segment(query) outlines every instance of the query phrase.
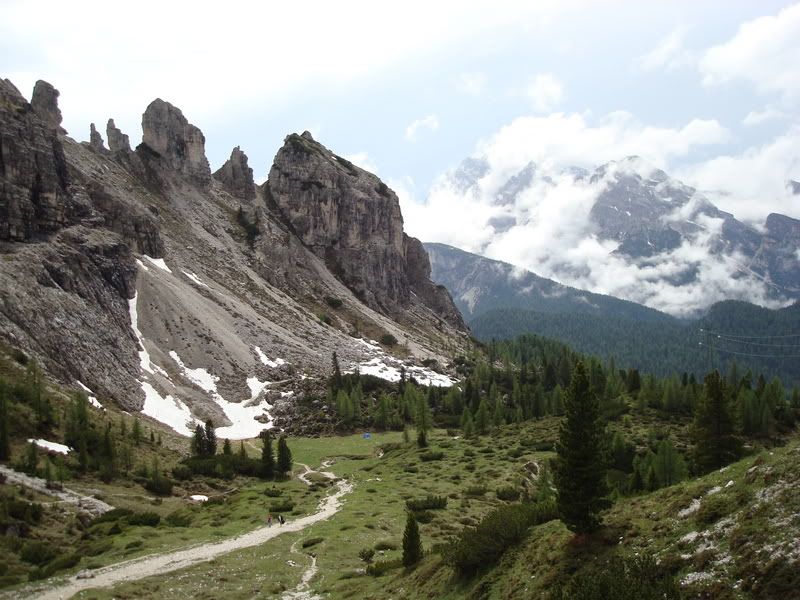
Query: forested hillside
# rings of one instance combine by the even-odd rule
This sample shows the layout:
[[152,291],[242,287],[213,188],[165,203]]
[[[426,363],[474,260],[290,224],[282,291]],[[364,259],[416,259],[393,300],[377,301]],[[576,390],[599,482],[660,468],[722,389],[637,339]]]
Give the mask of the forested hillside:
[[780,310],[771,310],[743,302],[727,301],[713,306],[706,316],[697,320],[654,323],[585,314],[546,313],[516,309],[501,309],[490,311],[474,319],[470,325],[475,336],[483,341],[510,339],[522,334],[531,333],[559,340],[580,351],[607,359],[613,357],[618,363],[660,376],[686,372],[698,375],[715,367],[727,371],[735,362],[742,371],[762,372],[767,376],[776,376],[791,384],[800,383],[800,305],[796,304]]

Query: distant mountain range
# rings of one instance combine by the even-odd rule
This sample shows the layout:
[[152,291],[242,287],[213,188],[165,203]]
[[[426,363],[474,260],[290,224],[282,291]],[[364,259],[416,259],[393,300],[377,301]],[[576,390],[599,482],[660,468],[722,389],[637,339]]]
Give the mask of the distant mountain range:
[[[635,303],[566,286],[499,261],[489,259],[442,244],[429,243],[424,245],[431,259],[431,279],[447,288],[470,326],[475,337],[484,341],[513,338],[525,334],[535,334],[561,341],[579,351],[608,359],[612,357],[620,364],[663,376],[678,372],[693,373],[699,377],[712,367],[727,371],[735,361],[741,369],[778,377],[788,384],[800,384],[800,313],[800,303],[776,311],[737,300],[715,303],[704,316],[696,319],[680,319]],[[794,338],[771,337],[796,334]]]
[[[770,214],[761,227],[752,226],[717,208],[701,193],[634,155],[590,170],[576,167],[556,168],[529,163],[510,177],[491,166],[487,158],[468,158],[442,181],[450,192],[488,204],[491,216],[484,225],[494,234],[482,249],[501,256],[505,250],[554,231],[552,247],[534,243],[526,249],[525,263],[539,273],[582,288],[610,290],[612,294],[681,316],[696,316],[714,302],[730,298],[774,306],[800,299],[800,220],[776,213]],[[566,217],[541,208],[563,203]],[[786,185],[790,193],[799,193],[800,184],[791,180]],[[582,200],[566,199],[566,191],[579,196]],[[606,251],[608,260],[597,260]],[[675,299],[684,295],[686,302]]]

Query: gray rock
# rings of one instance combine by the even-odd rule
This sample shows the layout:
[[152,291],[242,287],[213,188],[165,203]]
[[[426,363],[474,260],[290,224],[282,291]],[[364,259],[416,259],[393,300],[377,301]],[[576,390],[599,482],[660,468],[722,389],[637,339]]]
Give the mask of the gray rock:
[[200,129],[189,123],[180,110],[169,103],[157,98],[147,108],[142,118],[143,137],[141,144],[157,155],[163,166],[172,171],[180,172],[195,183],[206,186],[210,181],[211,173],[204,149],[205,139]]
[[255,187],[253,177],[253,171],[248,164],[248,159],[245,153],[237,146],[233,150],[229,159],[224,163],[222,167],[213,174],[214,178],[222,183],[224,188],[235,197],[247,200],[252,200],[255,196]]
[[62,120],[62,116],[58,104],[59,91],[50,84],[42,80],[38,80],[35,85],[31,100],[31,106],[33,110],[41,119],[46,125],[60,132],[65,132],[60,126]]
[[94,150],[100,152],[105,152],[106,150],[103,139],[99,132],[97,130],[94,123],[90,123],[90,135],[89,146]]
[[121,130],[116,127],[113,119],[109,119],[107,125],[106,131],[109,145],[110,152],[120,152],[118,151],[130,152],[131,149],[128,135],[122,133]]

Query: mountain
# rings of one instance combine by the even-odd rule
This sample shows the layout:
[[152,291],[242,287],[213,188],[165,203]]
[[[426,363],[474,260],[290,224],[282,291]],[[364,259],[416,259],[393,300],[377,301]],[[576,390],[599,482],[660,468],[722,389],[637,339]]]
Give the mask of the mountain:
[[175,106],[156,98],[142,114],[143,141],[136,149],[110,119],[106,129],[108,148],[92,123],[88,142],[77,143],[62,129],[57,90],[44,81],[37,82],[29,103],[8,79],[0,83],[0,341],[33,356],[60,381],[88,389],[130,411],[141,411],[187,435],[195,422],[213,418],[221,437],[252,437],[280,417],[304,404],[321,419],[327,418],[323,401],[333,351],[346,371],[369,363],[373,372],[391,378],[402,363],[419,380],[449,378],[419,366],[426,358],[446,364],[445,349],[462,346],[467,328],[445,289],[430,282],[430,265],[420,242],[405,235],[397,196],[376,177],[336,155],[306,133],[288,135],[263,185],[256,187],[245,153],[234,147],[229,160],[213,173],[205,156],[205,136]]
[[436,184],[430,201],[440,198],[480,203],[486,216],[481,229],[484,234],[475,249],[480,253],[504,254],[510,246],[518,250],[528,266],[541,275],[580,288],[600,291],[679,316],[697,317],[716,301],[731,299],[750,301],[775,308],[800,298],[800,220],[773,213],[761,224],[748,224],[719,209],[701,193],[636,156],[603,164],[591,170],[530,162],[518,168],[493,163],[487,157],[471,157]]
[[588,314],[605,317],[617,317],[650,322],[673,322],[674,318],[656,310],[631,302],[566,286],[503,262],[490,259],[442,244],[426,242],[425,247],[430,258],[432,279],[447,288],[464,316],[469,320],[495,309],[517,308],[548,313],[567,313]]

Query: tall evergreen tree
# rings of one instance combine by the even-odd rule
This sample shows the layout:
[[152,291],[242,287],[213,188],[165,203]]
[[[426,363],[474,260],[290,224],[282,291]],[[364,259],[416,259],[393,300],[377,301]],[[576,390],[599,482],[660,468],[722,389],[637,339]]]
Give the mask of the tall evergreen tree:
[[[198,457],[202,457],[206,455],[205,434],[203,427],[199,424],[197,424],[194,431],[191,444],[192,454]],[[136,424],[138,424],[138,419],[134,427],[134,431],[136,431]]]
[[5,381],[0,380],[0,461],[8,461],[11,455],[9,426],[8,405],[8,391]]
[[575,366],[565,398],[565,418],[561,425],[554,470],[554,477],[557,490],[557,504],[560,517],[569,529],[578,534],[590,533],[600,525],[599,512],[607,506],[605,478],[605,462],[602,454],[602,442],[603,432],[599,417],[599,400],[591,394],[589,382],[583,363],[579,361]]
[[475,428],[473,420],[472,415],[468,407],[463,408],[463,412],[460,425],[463,432],[465,438],[471,438],[475,433]]
[[336,352],[332,352],[332,368],[331,387],[335,395],[338,391],[342,389],[343,385],[343,381],[338,359]]
[[694,459],[699,471],[707,471],[720,468],[738,457],[741,445],[734,431],[734,424],[729,405],[727,386],[717,370],[705,376],[703,392],[698,402],[695,414],[692,433],[694,444]]
[[374,419],[375,426],[380,430],[385,430],[389,427],[390,419],[389,400],[385,393],[380,395]]
[[475,417],[475,426],[476,432],[480,435],[488,434],[490,422],[489,412],[487,407],[485,398],[480,401]]
[[688,471],[684,459],[674,447],[670,441],[665,439],[659,442],[655,456],[653,460],[653,467],[660,487],[665,487],[673,485],[686,478],[688,474]]
[[427,437],[432,425],[432,419],[430,409],[426,398],[423,394],[419,394],[416,401],[415,414],[415,425],[417,432],[417,445],[422,448],[428,445]]
[[38,452],[36,444],[33,442],[29,442],[25,457],[24,468],[25,472],[31,475],[36,475],[38,464]]
[[223,444],[223,455],[227,456],[231,456],[232,454],[232,449],[230,441],[228,438],[225,438]]
[[278,440],[277,453],[277,471],[283,475],[290,472],[292,469],[293,461],[291,452],[288,446],[286,436],[282,435]]
[[208,456],[214,456],[217,451],[217,440],[213,422],[209,418],[205,424],[204,434],[205,440],[205,451]]
[[261,467],[262,477],[269,479],[273,478],[275,474],[275,461],[272,446],[272,437],[268,430],[264,430],[261,434],[262,442]]
[[132,429],[132,438],[134,443],[137,447],[140,445],[142,437],[142,431],[140,422],[138,418],[134,418],[134,423]]
[[403,535],[402,550],[402,562],[405,567],[411,567],[417,564],[422,559],[423,550],[419,532],[419,528],[413,512],[408,511],[406,526]]

